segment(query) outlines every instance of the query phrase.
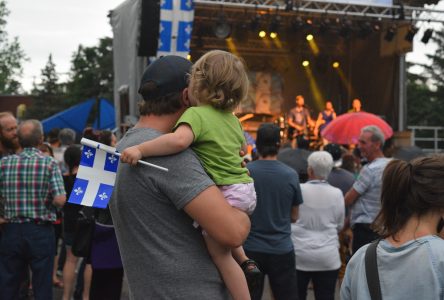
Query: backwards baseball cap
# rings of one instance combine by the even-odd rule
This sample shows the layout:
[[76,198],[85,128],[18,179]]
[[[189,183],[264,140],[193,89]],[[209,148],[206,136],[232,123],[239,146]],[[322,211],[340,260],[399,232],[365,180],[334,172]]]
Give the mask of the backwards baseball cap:
[[279,143],[280,143],[280,128],[276,125],[272,123],[264,123],[262,124],[261,124],[257,132],[256,145],[259,146],[274,146]]
[[173,55],[168,55],[157,59],[146,68],[143,73],[139,90],[139,94],[144,85],[149,82],[154,82],[157,87],[146,93],[144,91],[144,98],[153,99],[173,93],[182,92],[188,85],[187,76],[191,70],[192,63],[188,60],[182,57]]

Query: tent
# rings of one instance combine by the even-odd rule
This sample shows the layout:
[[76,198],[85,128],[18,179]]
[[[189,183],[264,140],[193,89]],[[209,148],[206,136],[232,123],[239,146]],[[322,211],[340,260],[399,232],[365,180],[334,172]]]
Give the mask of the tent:
[[[71,107],[48,118],[42,121],[43,127],[45,134],[54,128],[70,128],[77,132],[75,133],[81,134],[86,126],[92,108],[96,103],[96,99],[89,99],[84,102]],[[100,104],[99,107],[99,114],[94,122],[93,127],[100,130],[105,129],[114,129],[115,125],[115,114],[114,107],[105,99],[99,99]]]

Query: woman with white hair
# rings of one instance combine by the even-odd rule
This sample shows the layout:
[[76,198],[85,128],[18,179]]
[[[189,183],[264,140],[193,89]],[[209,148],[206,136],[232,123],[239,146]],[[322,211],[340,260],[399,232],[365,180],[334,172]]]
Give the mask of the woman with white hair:
[[339,189],[330,185],[326,180],[333,167],[333,158],[327,151],[318,151],[311,154],[308,158],[308,181],[304,184],[300,184],[304,203],[299,206],[299,219],[292,227],[292,239],[295,251],[299,294],[299,299],[306,299],[308,282],[312,279],[315,299],[334,299],[335,289],[339,269],[341,265],[339,250],[338,232],[343,228],[345,211],[343,194]]

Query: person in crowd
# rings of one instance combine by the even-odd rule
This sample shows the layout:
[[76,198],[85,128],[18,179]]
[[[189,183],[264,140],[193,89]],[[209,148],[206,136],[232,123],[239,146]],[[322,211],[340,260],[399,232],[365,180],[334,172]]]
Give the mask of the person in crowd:
[[[334,162],[334,165],[328,177],[327,182],[334,187],[339,188],[343,194],[343,196],[351,189],[355,180],[355,175],[349,171],[343,168],[344,157],[349,154],[344,154],[341,148],[338,144],[330,143],[325,146],[324,150],[331,154]],[[338,278],[341,281],[344,276],[346,264],[351,256],[352,250],[351,244],[352,238],[352,232],[350,226],[350,221],[349,214],[350,210],[347,206],[345,209],[345,216],[344,227],[339,233],[340,254],[341,262],[341,267],[339,271]]]
[[356,158],[354,154],[347,153],[343,154],[342,159],[341,168],[353,174],[355,179],[359,173],[360,167],[361,167],[359,158],[359,166]]
[[[268,275],[272,292],[275,299],[298,299],[297,281],[294,248],[291,239],[291,223],[296,222],[298,215],[298,208],[302,201],[301,191],[297,172],[283,163],[277,160],[277,156],[280,145],[280,128],[272,123],[264,123],[258,128],[256,144],[259,159],[246,165],[253,179],[257,195],[257,206],[251,217],[251,230],[244,245],[247,256],[256,261],[264,274]],[[259,285],[252,292],[250,297],[254,300],[258,300],[262,298],[264,283],[263,276]]]
[[59,133],[58,138],[60,142],[60,146],[56,148],[53,148],[54,154],[54,158],[58,161],[62,174],[67,173],[68,171],[68,167],[65,162],[64,159],[64,153],[68,146],[69,146],[75,143],[76,134],[75,131],[69,128],[63,128],[65,129],[61,129]]
[[343,195],[340,189],[334,187],[326,181],[333,166],[332,156],[327,151],[315,151],[308,158],[308,181],[301,185],[302,197],[305,201],[299,207],[299,217],[296,223],[292,224],[292,232],[291,237],[293,242],[296,259],[299,299],[305,300],[307,296],[307,289],[310,279],[313,283],[314,294],[316,299],[334,299],[336,282],[338,277],[338,272],[341,265],[338,234],[344,225],[345,208]]
[[305,139],[300,139],[299,143],[297,148],[288,147],[282,148],[278,151],[277,159],[295,170],[298,174],[300,183],[306,182],[308,178],[307,169],[307,159],[311,152],[309,150],[309,141]]
[[[64,288],[63,293],[63,300],[70,300],[74,289],[74,284],[76,276],[76,269],[78,264],[79,258],[72,253],[72,248],[77,219],[79,218],[79,212],[83,207],[80,205],[74,204],[67,202],[63,209],[64,216],[63,225],[63,229],[66,252],[66,258],[63,270],[63,284]],[[68,146],[64,152],[64,160],[68,168],[68,172],[63,175],[64,184],[68,195],[70,195],[74,185],[80,163],[81,155],[81,150],[80,145],[74,144],[69,146]],[[91,279],[91,268],[89,267],[83,273],[84,280],[83,295],[83,299],[88,299],[90,290],[89,288]]]
[[54,260],[55,246],[54,242],[55,238],[52,224],[56,219],[56,207],[63,207],[66,197],[62,176],[56,162],[52,157],[43,155],[37,148],[43,141],[43,131],[42,124],[36,120],[26,120],[21,123],[17,132],[19,143],[23,150],[20,154],[7,156],[0,161],[0,196],[5,199],[5,219],[9,222],[3,225],[3,232],[0,247],[0,294],[3,299],[17,299],[22,280],[30,266],[32,273],[32,286],[35,299],[52,299],[52,275]]
[[53,150],[60,147],[61,145],[60,139],[59,138],[60,128],[56,127],[49,130],[49,132],[47,134],[46,140],[49,144]]
[[20,145],[18,141],[17,132],[17,127],[18,125],[17,120],[12,113],[8,112],[0,112],[0,158],[9,155],[17,153],[20,151]]
[[[180,152],[191,146],[193,150],[199,157],[206,171],[218,186],[229,203],[233,206],[248,214],[252,213],[256,205],[256,197],[254,186],[246,168],[242,166],[242,158],[238,155],[242,149],[246,150],[245,139],[240,122],[232,113],[233,109],[246,97],[249,84],[248,77],[243,62],[237,57],[229,52],[218,50],[206,52],[194,65],[189,80],[189,95],[192,105],[198,105],[187,110],[178,121],[173,133],[165,134],[158,138],[124,150],[121,155],[121,161],[136,164],[141,157],[167,155]],[[223,247],[210,237],[204,233],[204,237],[209,251],[231,294],[234,299],[249,299],[249,292],[246,278],[239,264],[243,265],[246,272],[250,276],[249,267],[253,271],[257,271],[257,267],[246,256],[242,247],[234,249]]]
[[[59,209],[57,212],[57,219],[53,223],[55,235],[55,252],[53,272],[53,285],[57,287],[63,287],[63,282],[58,278],[57,274],[59,258],[59,244],[62,238],[62,233],[63,229],[62,226],[62,214]],[[53,149],[48,142],[44,142],[38,146],[38,149],[45,155],[49,156],[54,157]]]
[[297,95],[295,98],[295,102],[296,106],[289,111],[287,121],[288,127],[288,131],[287,135],[288,139],[292,141],[292,147],[296,149],[296,145],[299,146],[300,140],[306,139],[307,141],[310,128],[313,128],[315,124],[311,117],[310,112],[305,106],[305,98],[301,95]]
[[315,124],[314,133],[315,136],[318,136],[321,131],[333,120],[336,118],[336,113],[334,109],[333,105],[331,101],[328,101],[325,103],[325,107],[323,111],[319,112],[318,117]]
[[359,147],[361,154],[368,162],[361,170],[358,177],[354,183],[352,188],[345,194],[345,202],[346,206],[351,206],[351,219],[350,221],[353,232],[353,239],[352,248],[354,253],[362,246],[378,238],[378,235],[370,228],[370,224],[373,222],[381,207],[380,200],[382,180],[382,174],[386,165],[390,160],[384,157],[382,150],[384,142],[384,136],[379,127],[371,125],[362,128],[359,140]]
[[[392,160],[384,169],[381,198],[381,209],[373,224],[375,229],[382,238],[377,244],[376,253],[377,269],[382,299],[442,299],[444,288],[444,240],[437,235],[442,231],[444,204],[444,186],[442,182],[444,175],[444,157],[441,155],[414,159],[410,163],[402,160]],[[347,266],[345,277],[341,287],[340,295],[342,300],[356,299],[371,300],[366,274],[365,257],[369,244],[357,250]]]
[[[92,275],[90,291],[90,299],[95,300],[100,299],[113,300],[120,300],[122,287],[123,275],[124,272],[116,237],[110,212],[109,207],[103,209],[95,208],[96,222],[94,234],[92,241],[91,257]],[[101,130],[98,135],[98,142],[112,147],[116,146],[117,140],[116,136],[109,130]]]
[[355,98],[354,100],[353,98],[352,104],[352,108],[348,110],[348,114],[349,113],[361,112],[362,111],[362,107],[361,100],[357,98]]
[[[168,172],[141,165],[133,166],[123,163],[119,164],[114,188],[110,203],[110,208],[130,292],[134,299],[180,298],[185,299],[226,299],[230,296],[215,265],[208,254],[201,232],[192,226],[194,220],[213,240],[227,248],[240,247],[247,236],[251,224],[247,214],[229,205],[218,188],[205,172],[196,156],[189,148],[177,154],[150,158],[148,162],[168,168]],[[171,131],[179,118],[192,102],[187,86],[187,76],[192,66],[189,61],[181,57],[170,55],[155,60],[143,72],[139,93],[144,97],[139,107],[140,117],[136,125],[128,130],[116,147],[121,154],[124,149],[158,137]]]

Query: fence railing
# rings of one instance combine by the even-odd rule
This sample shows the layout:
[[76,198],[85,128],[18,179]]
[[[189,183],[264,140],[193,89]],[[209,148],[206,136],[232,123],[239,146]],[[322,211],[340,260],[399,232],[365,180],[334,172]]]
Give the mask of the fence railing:
[[435,153],[444,151],[444,127],[432,126],[407,126],[411,131],[411,145],[420,147],[425,152],[431,152]]

